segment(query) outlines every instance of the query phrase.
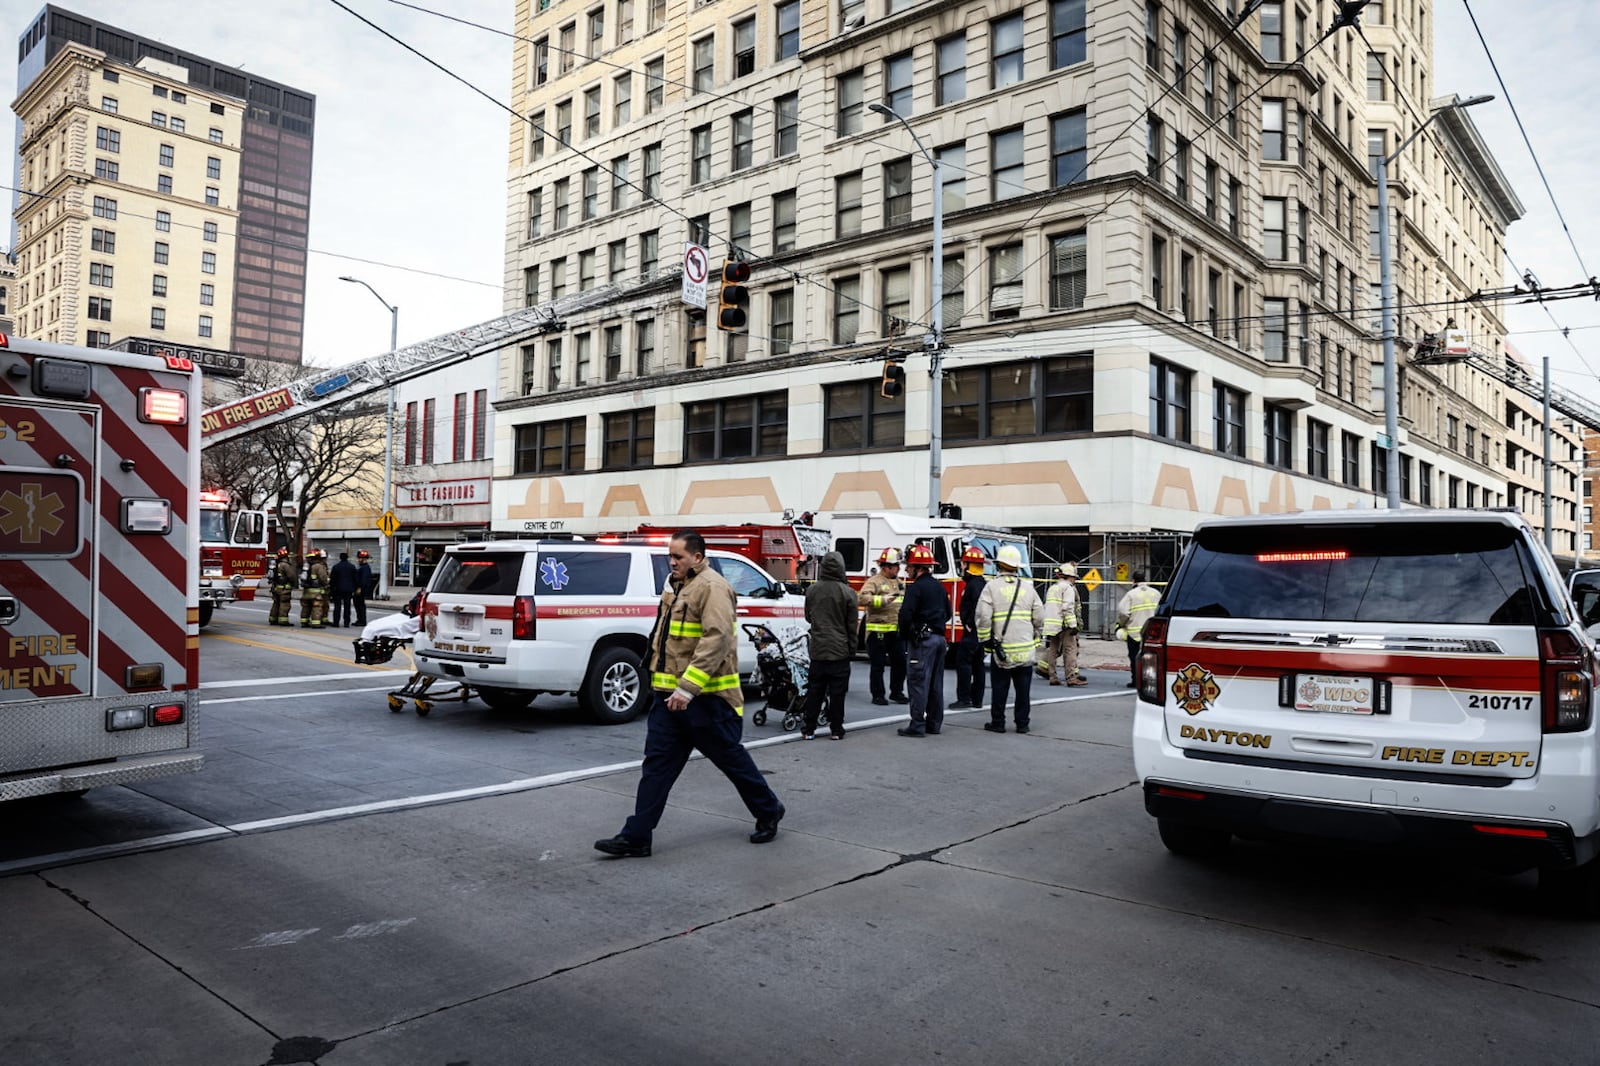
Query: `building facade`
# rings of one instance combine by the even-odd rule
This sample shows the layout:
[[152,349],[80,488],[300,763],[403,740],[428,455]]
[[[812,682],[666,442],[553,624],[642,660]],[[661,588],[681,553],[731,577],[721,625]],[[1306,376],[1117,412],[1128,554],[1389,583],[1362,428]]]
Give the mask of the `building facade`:
[[[1433,106],[1430,20],[1423,4],[1369,4],[1365,40],[1350,28],[1323,35],[1336,4],[1267,2],[1240,24],[1228,4],[1196,0],[1025,0],[1009,3],[608,0],[587,6],[519,4],[513,77],[523,117],[511,127],[506,280],[508,306],[551,303],[551,327],[502,360],[492,525],[497,533],[617,529],[638,521],[731,522],[801,510],[927,509],[933,400],[926,352],[933,299],[932,198],[943,205],[942,477],[938,495],[968,517],[1061,537],[1081,557],[1113,538],[1136,561],[1141,534],[1154,544],[1210,515],[1383,505],[1384,470],[1375,165]],[[1417,506],[1505,505],[1505,385],[1469,364],[1412,365],[1415,340],[1452,324],[1498,359],[1505,331],[1493,305],[1454,302],[1496,282],[1504,231],[1522,210],[1464,112],[1453,111],[1393,165],[1403,499]],[[751,263],[749,331],[723,334],[679,293],[684,245]],[[902,397],[880,395],[882,360],[902,352],[908,374]]]
[[101,347],[130,336],[153,336],[297,364],[301,358],[315,97],[49,5],[34,19],[19,40],[18,96],[13,104],[20,130],[14,214],[19,272],[16,305],[18,331],[26,336]]

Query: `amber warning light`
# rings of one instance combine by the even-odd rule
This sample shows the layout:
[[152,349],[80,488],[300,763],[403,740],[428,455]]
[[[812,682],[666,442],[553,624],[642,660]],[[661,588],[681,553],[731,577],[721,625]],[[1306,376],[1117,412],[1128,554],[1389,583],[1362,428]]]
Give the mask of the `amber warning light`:
[[1350,554],[1345,550],[1313,550],[1311,551],[1294,551],[1261,553],[1256,556],[1257,561],[1263,563],[1307,562],[1336,561],[1347,559]]

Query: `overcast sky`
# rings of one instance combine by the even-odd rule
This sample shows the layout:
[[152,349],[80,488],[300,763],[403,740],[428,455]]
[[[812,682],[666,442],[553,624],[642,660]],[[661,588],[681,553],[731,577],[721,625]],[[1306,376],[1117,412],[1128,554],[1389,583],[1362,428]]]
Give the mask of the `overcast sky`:
[[[499,315],[503,253],[508,124],[507,113],[408,53],[327,0],[69,0],[63,6],[314,93],[318,97],[307,297],[306,360],[328,366],[375,354],[387,345],[388,313],[364,289],[337,281],[343,273],[363,278],[399,309],[402,345]],[[1600,23],[1600,4],[1589,0],[1472,0],[1474,10],[1589,271],[1600,272],[1600,219],[1590,206],[1597,200],[1594,104],[1587,99]],[[1499,99],[1470,111],[1527,211],[1507,239],[1510,256],[1551,288],[1585,279],[1460,0],[1435,0],[1437,92],[1494,93]],[[511,40],[380,0],[342,1],[503,102],[509,100]],[[1556,383],[1600,403],[1600,383],[1584,364],[1600,371],[1600,304],[1578,299],[1550,305],[1555,322],[1540,308],[1507,309],[1514,344],[1535,362],[1548,351]],[[511,29],[514,0],[438,0],[437,9],[504,31]],[[0,36],[13,41],[41,7],[32,0],[0,0]],[[0,157],[14,158],[14,122],[0,122]],[[8,101],[15,98],[15,63],[0,64]],[[1549,331],[1559,325],[1572,328],[1569,341]]]

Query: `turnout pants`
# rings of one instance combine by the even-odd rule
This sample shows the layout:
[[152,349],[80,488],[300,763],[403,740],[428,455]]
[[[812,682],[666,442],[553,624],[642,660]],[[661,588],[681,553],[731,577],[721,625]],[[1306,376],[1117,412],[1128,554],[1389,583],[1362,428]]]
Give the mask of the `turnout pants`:
[[1057,679],[1057,663],[1061,664],[1061,680],[1071,681],[1078,674],[1079,634],[1075,631],[1063,631],[1047,639],[1045,646],[1045,655],[1040,661],[1041,668],[1040,673],[1048,680],[1053,681]]
[[907,671],[906,653],[898,632],[868,632],[867,647],[870,665],[869,682],[872,699],[881,701],[887,698],[883,677],[885,664],[889,667],[890,683],[888,693],[897,696],[904,696]]
[[269,625],[293,625],[293,588],[289,586],[277,586],[272,589],[272,602],[269,614]]
[[992,667],[992,687],[991,722],[1004,726],[1006,705],[1010,689],[1015,688],[1013,713],[1016,726],[1025,728],[1029,726],[1031,713],[1030,693],[1034,669],[1032,664],[1014,667],[1004,667],[995,662]]
[[829,661],[816,659],[810,663],[806,695],[803,712],[804,720],[803,728],[806,733],[815,733],[824,701],[827,703],[827,714],[830,730],[835,735],[843,735],[844,705],[850,679],[851,665],[848,660]]
[[313,589],[305,592],[302,597],[301,606],[301,626],[322,628],[326,622],[327,602],[327,592],[322,589]]
[[783,807],[741,742],[742,718],[724,700],[714,695],[697,695],[683,711],[670,711],[666,705],[666,693],[656,692],[649,718],[642,774],[638,787],[635,813],[626,821],[621,835],[634,842],[649,843],[662,815],[672,787],[694,750],[698,750],[734,784],[749,811],[758,820],[774,817]]
[[946,652],[946,642],[942,633],[931,633],[912,641],[907,667],[907,679],[909,694],[910,729],[914,732],[927,732],[936,733],[941,730],[944,716],[944,663]]
[[956,699],[958,703],[965,701],[976,707],[982,706],[985,689],[985,672],[984,653],[975,633],[966,633],[955,649],[956,669]]

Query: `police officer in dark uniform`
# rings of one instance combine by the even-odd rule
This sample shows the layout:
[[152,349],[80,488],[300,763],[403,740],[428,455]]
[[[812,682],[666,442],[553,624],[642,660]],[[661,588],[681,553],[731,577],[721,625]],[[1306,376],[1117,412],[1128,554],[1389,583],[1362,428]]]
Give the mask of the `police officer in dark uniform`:
[[931,575],[935,560],[931,549],[922,544],[914,544],[907,553],[907,569],[912,581],[906,590],[899,616],[899,633],[908,651],[907,676],[910,724],[897,730],[900,736],[916,738],[941,732],[944,713],[944,662],[946,650],[945,628],[951,617],[950,602],[943,585]]

